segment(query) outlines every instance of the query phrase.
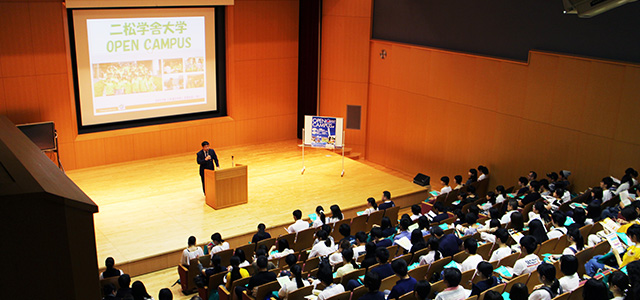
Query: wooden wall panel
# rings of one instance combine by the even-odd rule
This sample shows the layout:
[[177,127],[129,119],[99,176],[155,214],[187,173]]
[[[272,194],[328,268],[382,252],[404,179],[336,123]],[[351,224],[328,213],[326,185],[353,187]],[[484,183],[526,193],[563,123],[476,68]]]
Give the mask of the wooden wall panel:
[[370,45],[369,41],[371,22],[371,0],[332,0],[323,2],[320,62],[320,89],[319,114],[340,117],[346,117],[346,105],[362,105],[361,130],[346,130],[345,145],[366,157],[365,147],[367,119],[368,91],[367,84],[369,80],[369,59]]
[[[210,140],[214,148],[295,138],[295,124],[297,80],[298,0],[262,1],[237,0],[236,5],[227,8],[227,101],[229,117],[158,125],[90,134],[78,135],[73,97],[68,87],[72,84],[67,34],[66,13],[60,1],[34,1],[18,0],[0,2],[0,89],[0,114],[7,114],[12,121],[18,123],[54,120],[59,134],[61,161],[67,170],[194,151],[199,150],[202,140]],[[242,121],[247,124],[238,125]]]
[[[565,169],[573,171],[572,179],[577,191],[597,183],[602,177],[612,174],[618,176],[629,166],[640,168],[640,158],[637,154],[640,146],[640,133],[633,129],[639,125],[634,113],[621,111],[638,108],[640,66],[602,61],[541,52],[532,52],[530,62],[526,64],[380,41],[372,41],[370,52],[370,74],[366,149],[368,160],[408,173],[425,172],[436,179],[445,174],[449,176],[460,174],[466,178],[467,169],[483,164],[492,170],[492,187],[500,183],[509,186],[517,183],[517,178],[532,170],[543,176],[548,172]],[[385,48],[389,56],[382,61],[376,54]],[[425,88],[418,89],[416,84],[428,77]],[[626,129],[621,137],[618,128],[622,126]]]

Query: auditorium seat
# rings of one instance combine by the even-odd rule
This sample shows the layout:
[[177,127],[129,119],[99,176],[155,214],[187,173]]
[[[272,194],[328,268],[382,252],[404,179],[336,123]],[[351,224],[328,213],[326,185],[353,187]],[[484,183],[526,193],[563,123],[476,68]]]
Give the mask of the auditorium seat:
[[217,291],[217,287],[222,284],[223,284],[224,276],[226,276],[227,272],[222,272],[213,275],[209,277],[208,285],[206,287],[202,288],[198,288],[198,292],[200,297],[203,299],[209,299],[210,293],[213,291]]
[[515,277],[508,281],[507,282],[505,287],[505,291],[508,292],[511,290],[512,286],[518,283],[526,284],[528,280],[530,275],[529,273],[526,273],[519,276]]
[[256,249],[262,245],[264,245],[268,248],[266,249],[270,249],[271,246],[275,245],[276,239],[277,238],[273,237],[271,238],[262,240],[257,243],[256,244]]
[[[536,255],[540,256],[544,254],[549,253],[553,254],[556,253],[555,251],[559,238],[554,238],[543,242],[542,244],[538,245],[538,246],[535,252]],[[562,238],[564,237],[559,237]]]
[[315,229],[316,228],[310,228],[301,231],[297,233],[296,241],[293,246],[293,250],[297,252],[301,252],[304,248],[305,249],[312,247],[314,239]]
[[280,287],[280,285],[278,281],[273,281],[268,283],[260,285],[255,288],[255,297],[251,296],[250,293],[252,291],[245,290],[242,294],[242,300],[255,300],[257,299],[262,300],[264,299],[274,291],[278,291]]
[[431,264],[429,269],[428,270],[425,274],[425,278],[426,280],[430,280],[434,273],[439,273],[443,270],[444,266],[451,262],[452,258],[453,257],[445,257],[436,261]]
[[178,270],[182,291],[185,295],[193,293],[197,287],[196,287],[194,279],[199,273],[198,264],[199,260],[197,258],[190,260],[190,264],[188,268],[182,265],[178,265]]
[[472,279],[474,276],[476,272],[476,269],[472,269],[466,271],[461,274],[461,278],[460,285],[462,285],[465,289],[469,289],[470,290],[472,286]]
[[100,284],[101,292],[103,291],[104,286],[110,283],[114,285],[116,288],[116,290],[119,289],[119,285],[118,280],[119,276],[113,276],[111,277],[105,278],[100,280]]
[[303,300],[307,299],[305,297],[312,294],[313,288],[312,284],[308,286],[302,287],[295,290],[289,293],[287,297],[288,300]]
[[351,291],[346,291],[332,296],[326,299],[329,300],[349,300],[351,296]]
[[382,219],[384,215],[384,211],[382,210],[380,211],[376,211],[370,214],[367,220],[367,232],[371,230],[374,224],[375,225],[380,225]]
[[[353,290],[352,295],[352,300],[357,300],[361,297],[365,295],[368,291],[368,289],[363,285],[361,285]],[[291,298],[288,299],[291,300]]]
[[368,216],[366,215],[361,215],[352,219],[351,226],[351,234],[354,235],[358,232],[361,231],[366,231],[367,229],[367,220]]
[[498,294],[502,294],[504,290],[506,284],[504,283],[497,285],[484,291],[479,295],[478,300],[483,300],[485,296],[488,291],[494,291],[500,293]]
[[243,286],[247,284],[251,278],[252,277],[244,277],[246,278],[241,278],[234,281],[232,283],[230,290],[227,290],[225,286],[221,284],[218,288],[219,298],[219,300],[241,300],[239,299],[235,299],[237,298],[234,291],[236,286]]
[[387,209],[383,211],[384,213],[384,217],[388,217],[390,220],[393,227],[394,225],[394,227],[398,225],[398,221],[399,217],[398,218],[398,213],[400,209],[400,206],[396,206]]
[[439,280],[431,285],[431,290],[428,298],[431,299],[435,299],[436,295],[436,294],[441,292],[445,289],[447,288],[446,282],[443,281],[445,280]]
[[245,244],[235,248],[236,250],[240,249],[244,252],[246,257],[253,257],[255,252],[256,244]]

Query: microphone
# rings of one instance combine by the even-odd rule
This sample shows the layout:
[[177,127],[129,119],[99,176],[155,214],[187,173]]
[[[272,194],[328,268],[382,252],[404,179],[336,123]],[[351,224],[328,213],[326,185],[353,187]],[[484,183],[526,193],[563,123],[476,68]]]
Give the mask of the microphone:
[[235,167],[234,158],[234,156],[231,156],[232,162],[232,167]]

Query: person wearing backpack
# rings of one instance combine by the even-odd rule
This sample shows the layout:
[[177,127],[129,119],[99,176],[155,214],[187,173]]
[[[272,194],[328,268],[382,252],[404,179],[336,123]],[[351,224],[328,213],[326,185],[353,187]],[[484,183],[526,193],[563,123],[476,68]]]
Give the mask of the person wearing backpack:
[[533,292],[529,296],[528,300],[550,300],[559,295],[563,293],[562,288],[559,282],[556,278],[556,271],[554,265],[547,263],[542,262],[537,268],[539,279],[542,284],[535,287]]

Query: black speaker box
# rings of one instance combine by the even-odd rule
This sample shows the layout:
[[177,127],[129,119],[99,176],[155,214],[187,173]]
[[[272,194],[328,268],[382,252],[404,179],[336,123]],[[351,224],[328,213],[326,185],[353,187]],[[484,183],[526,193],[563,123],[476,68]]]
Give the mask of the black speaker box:
[[421,186],[425,186],[430,185],[430,177],[427,175],[420,173],[418,173],[414,178],[412,182]]

